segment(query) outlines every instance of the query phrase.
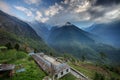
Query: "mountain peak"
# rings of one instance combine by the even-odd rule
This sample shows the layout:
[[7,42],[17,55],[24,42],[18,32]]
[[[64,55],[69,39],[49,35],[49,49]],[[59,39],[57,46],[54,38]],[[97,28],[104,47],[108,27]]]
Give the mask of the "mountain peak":
[[65,25],[72,25],[70,22],[66,22]]

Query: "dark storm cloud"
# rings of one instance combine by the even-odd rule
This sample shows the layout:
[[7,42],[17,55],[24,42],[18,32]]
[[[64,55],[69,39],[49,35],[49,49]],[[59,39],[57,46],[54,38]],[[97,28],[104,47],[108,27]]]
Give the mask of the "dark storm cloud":
[[120,1],[118,0],[87,0],[85,1],[89,1],[88,3],[83,0],[64,0],[62,7],[63,7],[63,10],[59,12],[59,13],[52,17],[48,20],[48,23],[52,23],[54,24],[58,22],[61,23],[63,23],[67,21],[73,22],[72,21],[76,22],[85,21],[89,21],[97,23],[104,23],[111,22],[111,21],[120,19],[120,4],[118,4]]
[[107,6],[113,4],[119,4],[120,2],[120,0],[96,0],[95,6],[96,5],[102,5]]
[[87,12],[91,15],[91,18],[95,18],[103,16],[105,12],[103,11],[99,11],[91,9],[90,8]]

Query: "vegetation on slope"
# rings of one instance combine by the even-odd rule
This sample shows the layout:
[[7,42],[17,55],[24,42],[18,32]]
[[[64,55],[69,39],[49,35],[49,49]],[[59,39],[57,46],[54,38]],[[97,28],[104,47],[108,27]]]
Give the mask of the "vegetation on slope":
[[59,80],[76,80],[77,78],[71,74],[70,73],[66,75]]
[[[42,80],[46,75],[38,66],[32,59],[31,57],[27,55],[28,54],[22,51],[17,51],[14,49],[10,49],[12,50],[1,51],[0,54],[0,65],[2,63],[15,64],[16,68],[15,67],[15,72],[14,76],[10,78],[11,77],[5,77],[7,76],[0,78],[0,80]],[[16,72],[21,69],[22,69],[26,70],[22,72]]]
[[47,46],[44,42],[38,39],[34,39],[25,37],[19,36],[16,35],[6,31],[0,30],[0,45],[3,45],[1,46],[8,44],[6,43],[11,43],[13,47],[15,44],[15,43],[19,43],[23,50],[23,47],[25,49],[29,47],[34,49],[38,51],[47,52],[48,54],[51,53],[55,53],[55,51],[51,48]]
[[[7,47],[11,47],[11,44],[8,45],[10,46],[4,47],[6,46],[1,46],[0,49],[4,49],[2,50],[0,50],[0,64],[5,63],[9,64],[13,64],[17,67],[15,67],[15,72],[13,77],[7,77],[6,75],[2,77],[0,77],[0,80],[41,80],[46,76],[47,76],[45,72],[41,70],[39,66],[38,68],[38,65],[34,62],[33,58],[26,53],[27,52],[21,51],[20,52],[19,47],[16,47],[12,49],[6,49]],[[75,78],[72,74],[68,74],[66,75],[59,80],[76,80],[76,76]],[[23,71],[19,72],[19,71],[23,69]]]
[[66,60],[67,59],[69,65],[77,70],[82,73],[90,79],[93,80],[120,80],[120,66],[115,66],[105,65],[99,64],[84,60],[81,60],[77,59],[70,55],[64,55],[64,59]]
[[41,37],[39,37],[35,31],[30,27],[32,26],[30,26],[25,22],[19,19],[18,19],[15,17],[7,14],[2,11],[0,11],[0,47],[2,44],[2,46],[10,42],[13,46],[14,44],[18,43],[22,45],[20,46],[24,46],[26,48],[32,48],[38,51],[38,50],[41,51],[49,53],[51,52],[55,53],[54,50],[47,46],[44,41],[43,41]]

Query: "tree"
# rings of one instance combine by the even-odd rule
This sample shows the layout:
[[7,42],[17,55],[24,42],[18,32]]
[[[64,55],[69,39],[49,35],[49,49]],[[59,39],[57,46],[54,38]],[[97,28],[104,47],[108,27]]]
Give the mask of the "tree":
[[50,52],[50,56],[53,56],[53,54],[54,53]]
[[7,48],[8,49],[12,49],[13,48],[11,43],[9,42],[5,45]]
[[98,80],[99,76],[100,75],[96,72],[93,80]]
[[82,62],[84,62],[86,58],[85,57],[83,54],[82,56],[81,59],[82,57]]
[[14,48],[17,50],[19,50],[20,46],[20,45],[16,43]]
[[34,52],[35,53],[39,52],[38,51],[35,47]]
[[102,74],[100,80],[105,80],[105,76],[103,75]]
[[105,76],[96,72],[93,80],[105,80]]
[[100,53],[101,59],[105,59],[107,57],[105,53],[101,52]]

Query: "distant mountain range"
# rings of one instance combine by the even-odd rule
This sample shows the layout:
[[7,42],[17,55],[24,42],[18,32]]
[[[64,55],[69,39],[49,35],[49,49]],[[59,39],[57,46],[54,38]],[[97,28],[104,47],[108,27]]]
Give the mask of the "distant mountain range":
[[67,41],[71,40],[69,41],[74,41],[74,40],[78,42],[85,43],[83,44],[88,43],[92,43],[95,41],[91,38],[90,37],[89,35],[92,35],[80,29],[69,22],[66,23],[66,24],[60,27],[55,29],[54,27],[54,30],[52,30],[49,36],[48,41],[50,44],[53,44],[54,41],[54,44],[56,40],[57,42],[55,43],[57,43],[61,40],[65,40],[61,42],[70,43]]
[[[66,23],[66,24],[60,27],[53,27],[53,29],[51,29],[51,32],[49,36],[47,41],[48,45],[52,47],[56,50],[62,53],[69,53],[79,58],[82,58],[80,57],[84,56],[87,58],[85,59],[92,60],[96,61],[98,60],[99,62],[100,58],[100,52],[106,53],[105,54],[109,57],[107,58],[111,58],[113,60],[112,58],[113,54],[115,54],[119,55],[117,50],[111,46],[104,44],[99,42],[97,38],[98,38],[98,37],[81,29],[80,29],[74,25],[69,22]],[[117,57],[115,61],[119,59]],[[114,53],[112,52],[114,51]]]
[[45,41],[46,41],[48,37],[50,30],[49,28],[52,26],[46,24],[35,21],[28,24],[36,31],[36,33]]
[[35,38],[42,39],[39,37],[38,36],[34,30],[26,23],[16,18],[5,13],[1,11],[0,12],[0,28],[2,31],[6,31],[14,34],[19,36],[31,38],[34,38],[37,39]]
[[120,48],[120,41],[119,43],[120,39],[120,20],[116,21],[110,23],[108,23],[104,24],[106,23],[102,24],[95,24],[91,26],[90,27],[85,29],[87,31],[101,37],[101,41],[104,43],[106,43],[112,45],[112,46]]
[[20,20],[15,17],[9,15],[1,11],[0,12],[0,45],[4,45],[9,42],[11,42],[13,44],[17,43],[21,44],[25,44],[29,46],[30,47],[43,51],[44,49],[44,51],[47,50],[49,51],[50,49],[44,42],[41,37],[37,35],[37,34],[27,23],[22,21],[23,20]]
[[[62,26],[57,26],[53,27],[50,29],[47,28],[50,26],[42,23],[35,22],[27,24],[27,23],[20,20],[1,11],[0,12],[0,45],[4,45],[9,42],[13,43],[27,44],[31,47],[40,51],[42,51],[46,53],[49,53],[54,52],[55,49],[60,55],[60,53],[62,54],[67,53],[72,55],[79,59],[81,59],[83,55],[86,59],[87,60],[92,60],[90,61],[105,63],[114,62],[114,64],[116,64],[120,63],[119,56],[120,58],[120,53],[119,55],[120,50],[117,49],[111,46],[104,43],[101,43],[101,37],[100,39],[98,35],[104,35],[104,34],[109,36],[109,34],[103,32],[102,34],[102,29],[105,30],[110,33],[112,31],[112,29],[115,34],[112,36],[115,37],[119,39],[119,27],[118,27],[104,28],[102,27],[98,30],[98,27],[94,26],[89,28],[90,29],[85,29],[88,31],[85,31],[72,24],[69,22],[66,23]],[[107,57],[104,59],[101,58],[101,52],[105,54]],[[115,23],[116,25],[116,26],[120,23]],[[99,30],[100,30],[101,30],[100,33]],[[114,42],[116,40],[115,38]],[[119,42],[118,40],[118,44],[119,44]],[[46,41],[47,45],[45,43]],[[111,29],[111,31],[109,30]]]

